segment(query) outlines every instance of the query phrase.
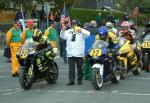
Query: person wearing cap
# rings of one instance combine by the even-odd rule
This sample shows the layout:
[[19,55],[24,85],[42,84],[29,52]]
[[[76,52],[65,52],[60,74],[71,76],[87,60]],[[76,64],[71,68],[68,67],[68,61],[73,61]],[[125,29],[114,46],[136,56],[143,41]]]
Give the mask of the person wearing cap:
[[55,29],[56,25],[56,21],[54,20],[53,19],[50,23],[50,25],[46,30],[44,34],[47,38],[48,37],[49,40],[52,47],[55,48],[56,47],[57,37],[57,30]]
[[31,39],[33,34],[34,25],[33,20],[29,20],[27,23],[27,27],[22,33],[22,43],[24,43],[26,39]]
[[14,77],[18,76],[19,65],[16,55],[18,50],[21,46],[22,45],[21,40],[22,42],[20,34],[22,33],[20,32],[22,32],[20,28],[21,25],[19,21],[16,21],[14,25],[14,27],[13,27],[7,32],[6,41],[7,45],[9,46],[11,50],[12,60],[12,76]]
[[90,34],[90,32],[82,28],[80,28],[80,24],[81,25],[78,19],[73,19],[72,22],[72,27],[70,29],[66,30],[66,26],[63,27],[61,31],[60,36],[62,39],[66,40],[66,47],[68,60],[69,70],[69,82],[66,84],[69,86],[74,85],[75,81],[75,65],[77,65],[78,73],[78,77],[77,81],[79,85],[82,85],[83,75],[83,60],[85,48],[85,38],[87,38]]
[[84,79],[87,80],[92,80],[92,68],[90,63],[87,58],[87,55],[92,46],[93,42],[94,43],[96,35],[97,35],[97,30],[98,32],[97,28],[97,24],[95,20],[92,20],[89,25],[86,29],[87,30],[90,32],[90,36],[85,39],[85,55],[83,67],[84,69]]

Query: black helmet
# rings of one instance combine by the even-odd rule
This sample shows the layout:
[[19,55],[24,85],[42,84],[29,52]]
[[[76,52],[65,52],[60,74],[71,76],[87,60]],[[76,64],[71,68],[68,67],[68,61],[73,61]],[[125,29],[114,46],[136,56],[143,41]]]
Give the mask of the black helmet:
[[40,29],[35,29],[33,35],[34,36],[32,36],[34,41],[39,42],[42,36],[42,33]]

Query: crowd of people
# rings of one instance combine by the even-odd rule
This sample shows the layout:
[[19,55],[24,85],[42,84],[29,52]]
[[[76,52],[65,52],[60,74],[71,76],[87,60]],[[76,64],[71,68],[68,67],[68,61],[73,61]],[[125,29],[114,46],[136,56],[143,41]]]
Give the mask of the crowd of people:
[[[50,20],[50,24],[47,28],[46,30],[42,28],[40,28],[38,32],[48,38],[49,42],[48,42],[52,47],[53,48],[57,47],[56,44],[59,38],[64,41],[59,45],[62,45],[63,54],[60,54],[64,57],[63,58],[65,64],[68,64],[69,68],[69,81],[66,85],[70,86],[75,84],[75,67],[77,67],[78,72],[78,76],[77,81],[79,85],[83,85],[83,78],[86,80],[92,80],[92,75],[91,70],[92,72],[91,66],[89,62],[86,57],[86,56],[92,45],[95,41],[100,39],[108,42],[110,46],[108,48],[117,50],[119,46],[118,43],[119,37],[123,36],[127,39],[134,43],[137,39],[138,34],[138,30],[134,23],[130,21],[128,17],[126,15],[120,23],[118,23],[111,17],[109,17],[109,20],[104,22],[103,21],[101,17],[101,13],[100,12],[98,16],[96,19],[86,23],[82,26],[79,19],[76,18],[72,19],[71,24],[67,21],[65,22],[65,26],[61,28],[60,32],[59,34],[59,30],[56,29],[56,21],[52,19]],[[7,44],[10,48],[11,50],[12,64],[12,76],[14,77],[18,76],[19,72],[19,64],[16,57],[16,54],[18,50],[24,43],[26,39],[30,39],[34,37],[35,42],[39,37],[39,35],[37,36],[33,36],[39,34],[39,33],[35,32],[33,20],[29,20],[27,23],[27,28],[23,31],[20,29],[21,25],[17,18],[14,23],[14,26],[7,32],[6,39]],[[37,14],[36,7],[36,5],[32,13],[32,17],[37,18],[39,18]],[[40,19],[45,22],[45,14],[42,8],[41,13],[42,11]],[[149,30],[148,28],[145,32],[144,36],[145,35],[150,31]],[[149,27],[150,23],[145,27],[149,28],[150,26]]]

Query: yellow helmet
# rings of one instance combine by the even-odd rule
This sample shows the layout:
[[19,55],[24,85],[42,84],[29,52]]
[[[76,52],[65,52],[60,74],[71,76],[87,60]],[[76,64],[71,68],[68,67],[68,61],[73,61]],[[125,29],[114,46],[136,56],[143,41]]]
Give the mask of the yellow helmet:
[[42,33],[40,29],[35,29],[33,35],[34,36],[32,36],[34,41],[39,42],[42,36]]

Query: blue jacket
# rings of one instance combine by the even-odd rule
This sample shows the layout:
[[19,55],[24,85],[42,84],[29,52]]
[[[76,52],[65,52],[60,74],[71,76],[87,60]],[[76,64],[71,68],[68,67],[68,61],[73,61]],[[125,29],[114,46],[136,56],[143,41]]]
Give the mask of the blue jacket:
[[86,56],[91,48],[93,43],[94,43],[96,35],[90,35],[89,37],[85,39],[85,56]]

